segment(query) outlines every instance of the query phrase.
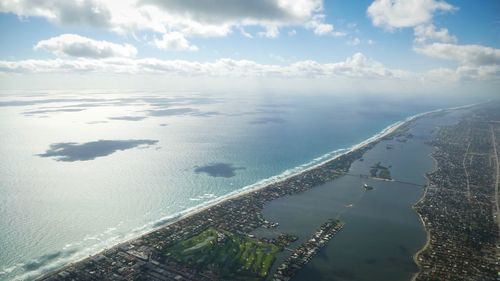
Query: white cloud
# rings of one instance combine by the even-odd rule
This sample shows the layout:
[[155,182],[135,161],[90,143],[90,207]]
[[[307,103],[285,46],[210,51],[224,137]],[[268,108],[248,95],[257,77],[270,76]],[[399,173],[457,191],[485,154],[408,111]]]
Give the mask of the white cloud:
[[191,19],[204,23],[213,23],[218,24],[230,21],[246,22],[251,23],[301,23],[308,19],[316,12],[322,9],[322,0],[295,0],[291,1],[283,0],[254,0],[250,1],[246,0],[149,0],[141,0],[138,5],[150,5],[161,9],[171,14],[184,16]]
[[[440,68],[418,73],[397,69],[388,68],[381,63],[371,59],[360,53],[356,53],[342,61],[329,63],[325,63],[309,60],[288,63],[278,56],[270,55],[271,58],[278,60],[281,64],[263,64],[248,60],[238,60],[226,58],[220,59],[210,62],[203,62],[180,60],[165,60],[153,58],[137,58],[115,57],[96,59],[85,58],[73,59],[64,58],[40,60],[0,61],[0,76],[12,73],[26,74],[33,73],[43,73],[66,74],[76,73],[83,74],[100,74],[167,75],[171,77],[178,77],[191,78],[196,77],[223,78],[240,78],[321,79],[325,81],[354,80],[366,82],[371,81],[388,81],[410,83],[424,83],[420,86],[430,83],[447,83],[451,84],[464,81],[500,81],[500,57],[499,50],[479,46],[478,50],[470,51],[471,46],[457,46],[448,59],[453,59],[463,63],[455,69],[447,68]],[[449,49],[445,51],[438,48],[434,48],[439,50],[432,54],[448,53]],[[457,55],[461,52],[468,55]]]
[[68,1],[66,0],[47,0],[43,1],[35,0],[2,0],[0,3],[0,12],[4,12],[13,13],[19,16],[25,17],[32,16],[43,17],[54,23],[66,25],[87,25],[101,27],[108,27],[111,22],[111,12],[105,4],[104,2],[95,0]]
[[127,44],[117,44],[106,41],[99,41],[74,34],[65,34],[38,42],[33,49],[38,50],[42,50],[50,52],[58,56],[67,56],[87,58],[94,58],[125,57],[133,57],[137,54],[137,50],[134,46]]
[[439,83],[446,82],[450,82],[452,83],[462,81],[493,81],[500,82],[500,65],[487,65],[485,66],[461,66],[455,69],[445,68],[440,68],[431,70],[423,74],[422,80],[426,81]]
[[253,35],[248,32],[242,27],[240,27],[240,31],[241,35],[242,35],[247,38],[252,39],[253,37]]
[[[121,33],[134,33],[138,31],[150,31],[163,34],[175,32],[181,32],[184,37],[197,36],[226,36],[236,29],[247,26],[259,26],[266,29],[265,35],[269,37],[277,36],[280,28],[288,26],[306,26],[317,15],[322,15],[323,7],[323,0],[178,0],[82,0],[78,1],[56,0],[1,0],[0,5],[0,12],[12,13],[22,17],[28,17],[32,16],[45,18],[54,23],[62,25],[84,25],[104,28]],[[329,30],[329,24],[322,22],[313,31],[319,34],[323,34]]]
[[[134,58],[78,59],[64,59],[5,61],[0,61],[0,80],[9,82],[16,81],[29,81],[30,77],[42,77],[43,81],[50,79],[60,84],[61,78],[77,73],[78,80],[97,81],[104,76],[125,81],[144,78],[153,79],[162,85],[166,76],[170,79],[181,79],[180,90],[192,86],[196,88],[198,84],[205,90],[206,83],[214,83],[219,87],[243,85],[244,90],[248,86],[262,85],[263,78],[268,83],[288,90],[307,89],[318,87],[324,90],[341,89],[351,91],[397,92],[435,90],[445,87],[458,87],[463,90],[466,85],[481,85],[482,88],[495,90],[500,84],[500,68],[498,64],[477,66],[471,65],[460,66],[455,69],[447,68],[440,68],[422,72],[412,72],[389,68],[380,63],[369,58],[359,52],[342,61],[330,63],[321,63],[309,60],[292,63],[272,64],[262,64],[247,60],[221,59],[210,62],[202,62],[179,60],[166,60],[151,58],[138,59]],[[247,86],[244,81],[261,81]],[[232,85],[231,81],[239,81]],[[118,85],[112,84],[113,89]]]
[[263,37],[271,38],[275,38],[279,36],[279,30],[277,26],[268,25],[270,26],[266,26],[265,31],[261,32],[258,32],[258,36]]
[[151,74],[165,74],[191,77],[195,76],[240,77],[297,77],[312,78],[316,77],[331,78],[339,77],[371,79],[404,79],[409,75],[405,71],[385,68],[381,63],[371,60],[359,52],[343,61],[332,63],[321,63],[314,61],[300,61],[285,65],[263,64],[247,60],[220,59],[213,62],[201,62],[178,60],[165,60],[150,58],[139,59],[125,58],[87,59],[70,60],[66,59],[7,61],[0,61],[0,72],[9,73],[108,73]]
[[163,50],[184,51],[197,51],[199,47],[190,44],[185,38],[182,33],[178,32],[167,33],[163,34],[162,38],[160,39],[155,38],[152,43],[158,48]]
[[390,30],[397,28],[413,27],[424,24],[431,23],[434,13],[439,11],[446,12],[455,11],[457,8],[450,4],[442,0],[375,0],[368,8],[367,13],[375,26],[382,27]]
[[337,37],[347,35],[343,32],[335,32],[334,30],[334,26],[330,24],[325,23],[325,15],[323,14],[318,14],[313,16],[311,20],[307,23],[306,24],[306,28],[312,30],[314,34],[321,36],[328,35],[336,36]]
[[430,57],[455,61],[464,66],[475,66],[500,65],[500,49],[491,48],[479,45],[459,45],[443,43],[434,43],[427,45],[414,48],[415,51],[419,53]]
[[423,44],[428,43],[434,41],[448,43],[456,43],[458,39],[454,36],[450,35],[448,29],[444,28],[437,29],[433,24],[429,24],[425,25],[416,26],[414,29],[415,38],[415,42],[419,44]]

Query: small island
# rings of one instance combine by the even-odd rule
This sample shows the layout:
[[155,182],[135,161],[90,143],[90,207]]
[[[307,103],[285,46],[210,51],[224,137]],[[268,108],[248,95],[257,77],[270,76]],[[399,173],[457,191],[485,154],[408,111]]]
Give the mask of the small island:
[[382,165],[381,166],[381,162],[377,162],[374,166],[371,167],[370,172],[371,177],[376,178],[387,180],[392,180],[391,174],[390,171],[391,166],[386,167]]

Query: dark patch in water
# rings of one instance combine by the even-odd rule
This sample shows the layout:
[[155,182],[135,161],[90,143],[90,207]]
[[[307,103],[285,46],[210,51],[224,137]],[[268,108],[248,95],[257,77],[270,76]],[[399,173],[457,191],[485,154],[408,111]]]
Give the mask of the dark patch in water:
[[157,143],[157,140],[100,140],[86,143],[75,143],[71,142],[65,143],[58,143],[52,144],[46,152],[42,154],[37,155],[41,157],[54,157],[55,160],[60,161],[68,162],[93,160],[93,159],[109,155],[117,151],[130,149],[142,145],[153,145]]
[[109,117],[108,119],[112,120],[129,121],[140,121],[148,117],[142,116],[117,116],[115,117]]
[[[166,98],[153,96],[149,97],[144,97],[116,98],[111,99],[93,98],[60,98],[38,99],[12,100],[0,101],[0,107],[11,107],[36,105],[62,103],[81,103],[73,106],[90,107],[112,105],[123,105],[145,103],[154,106],[166,106],[184,104],[182,105],[208,104],[216,102],[218,101],[216,99],[203,97],[180,97]],[[40,95],[29,95],[32,97],[42,96]],[[72,106],[70,105],[66,105],[62,107]]]
[[151,116],[159,117],[164,116],[188,115],[192,116],[201,117],[210,117],[215,115],[219,115],[221,113],[214,111],[206,111],[206,112],[191,108],[169,108],[165,109],[160,109],[148,110],[147,113]]
[[254,120],[249,122],[251,124],[263,124],[274,123],[278,124],[285,123],[285,120],[281,118],[273,117],[261,117],[263,118],[258,118]]
[[86,110],[83,108],[63,108],[59,109],[55,109],[37,110],[23,112],[24,115],[28,116],[32,115],[49,113],[60,112],[78,112]]
[[204,112],[200,111],[196,111],[190,114],[193,116],[202,117],[209,117],[213,116],[220,115],[220,113],[215,111],[210,111]]
[[61,98],[57,98],[55,99],[46,99],[24,100],[18,100],[4,101],[0,102],[0,107],[17,106],[25,106],[41,104],[54,103],[58,103],[79,102],[99,102],[106,101],[108,100],[100,99],[85,99]]
[[160,124],[159,125],[159,126],[164,127],[168,126],[168,124],[164,123]]
[[156,116],[154,117],[164,116],[168,116],[183,115],[191,113],[195,111],[194,109],[190,108],[174,108],[170,109],[166,109],[150,110],[148,112],[150,116]]
[[195,173],[205,173],[213,177],[223,177],[228,178],[233,177],[236,175],[235,171],[245,169],[245,167],[236,167],[232,165],[234,164],[222,163],[213,163],[203,166],[196,166],[194,170]]

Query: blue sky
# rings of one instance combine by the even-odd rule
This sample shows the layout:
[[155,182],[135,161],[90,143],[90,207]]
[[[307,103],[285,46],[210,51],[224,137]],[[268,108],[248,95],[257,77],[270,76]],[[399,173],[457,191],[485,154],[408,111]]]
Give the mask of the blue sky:
[[[134,65],[133,74],[158,72],[171,76],[188,75],[194,66],[189,64],[186,69],[173,61],[197,63],[214,63],[226,58],[221,74],[228,73],[261,77],[285,71],[287,77],[305,77],[318,76],[322,79],[348,78],[365,79],[393,77],[416,80],[437,80],[452,75],[454,84],[464,81],[487,81],[491,84],[498,83],[500,55],[500,2],[495,0],[473,1],[411,0],[371,0],[355,1],[335,0],[331,1],[311,0],[286,1],[282,0],[216,0],[212,1],[150,0],[146,1],[130,0],[119,1],[89,0],[75,1],[53,0],[38,1],[30,0],[4,0],[0,5],[0,30],[2,46],[0,50],[0,69],[4,76],[13,73],[22,74],[83,72],[111,74],[125,72],[115,66],[118,59]],[[144,59],[156,59],[154,68]],[[211,73],[217,66],[209,65]],[[252,62],[252,67],[242,62]]]

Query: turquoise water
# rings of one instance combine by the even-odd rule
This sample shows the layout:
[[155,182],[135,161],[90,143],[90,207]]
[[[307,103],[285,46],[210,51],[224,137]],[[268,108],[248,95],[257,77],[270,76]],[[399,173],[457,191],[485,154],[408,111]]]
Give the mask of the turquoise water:
[[310,162],[330,152],[347,148],[372,136],[389,125],[412,115],[437,108],[459,105],[464,101],[441,102],[398,98],[385,98],[369,95],[305,95],[225,93],[88,91],[84,92],[2,92],[0,96],[0,260],[0,280],[32,277],[72,260],[79,259],[116,243],[138,235],[172,219],[181,212],[252,184]]

